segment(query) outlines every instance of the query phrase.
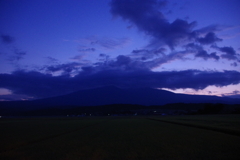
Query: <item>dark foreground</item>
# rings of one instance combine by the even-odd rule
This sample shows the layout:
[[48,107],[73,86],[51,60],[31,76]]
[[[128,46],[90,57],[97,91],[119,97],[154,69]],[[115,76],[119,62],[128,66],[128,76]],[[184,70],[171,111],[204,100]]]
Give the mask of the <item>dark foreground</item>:
[[17,119],[0,119],[0,159],[9,160],[7,159],[41,160],[45,159],[72,160],[76,159],[81,160],[95,159],[98,160],[127,159],[138,160],[142,159],[151,160],[158,159],[162,160],[167,159],[205,159],[213,160],[226,159],[239,159],[240,155],[239,149],[240,147],[240,115],[205,115],[203,116],[170,116],[166,117],[162,116],[156,117],[100,117],[66,118],[39,118]]

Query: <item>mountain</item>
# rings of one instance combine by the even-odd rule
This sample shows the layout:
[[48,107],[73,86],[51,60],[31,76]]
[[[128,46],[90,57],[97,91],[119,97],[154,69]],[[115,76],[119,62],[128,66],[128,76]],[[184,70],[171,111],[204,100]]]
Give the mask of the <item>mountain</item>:
[[7,109],[17,113],[23,110],[35,110],[39,109],[60,108],[62,109],[71,107],[90,106],[96,106],[116,104],[132,104],[148,106],[153,105],[162,105],[176,103],[213,103],[236,104],[240,104],[240,99],[227,98],[223,97],[211,96],[196,95],[176,94],[168,91],[149,88],[130,88],[126,89],[118,88],[114,86],[109,86],[105,87],[101,87],[92,89],[84,90],[65,95],[54,97],[29,101],[18,101],[0,102],[0,112],[4,113]]
[[136,88],[124,89],[118,88],[114,86],[106,86],[108,87],[103,87],[86,90],[83,90],[66,95],[33,101],[42,106],[50,106],[48,105],[55,106],[93,106],[113,104],[129,104],[150,105],[162,105],[170,103],[228,103],[240,103],[240,100],[228,98],[213,96],[194,95],[178,94],[173,93],[168,91],[149,88]]

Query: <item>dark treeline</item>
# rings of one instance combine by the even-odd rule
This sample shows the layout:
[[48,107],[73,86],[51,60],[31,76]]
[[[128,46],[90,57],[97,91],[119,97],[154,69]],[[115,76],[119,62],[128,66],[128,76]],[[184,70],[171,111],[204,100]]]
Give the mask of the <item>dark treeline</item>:
[[209,103],[173,103],[175,104],[158,105],[146,106],[142,105],[126,104],[117,104],[97,106],[60,106],[40,108],[23,107],[19,106],[7,108],[8,107],[0,107],[0,117],[15,116],[67,116],[71,117],[92,116],[113,116],[146,115],[186,115],[209,114],[240,114],[240,104],[225,104],[215,103],[217,104]]

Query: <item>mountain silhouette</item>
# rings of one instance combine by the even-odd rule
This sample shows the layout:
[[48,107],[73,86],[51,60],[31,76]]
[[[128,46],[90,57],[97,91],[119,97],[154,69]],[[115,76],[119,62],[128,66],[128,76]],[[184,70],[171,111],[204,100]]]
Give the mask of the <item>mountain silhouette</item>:
[[172,103],[225,103],[227,104],[240,103],[240,99],[235,99],[223,97],[212,96],[200,95],[196,95],[176,94],[168,91],[156,89],[148,88],[129,88],[125,89],[112,86],[108,86],[102,87],[92,89],[84,90],[65,95],[43,99],[32,101],[35,103],[42,106],[44,105],[49,106],[96,106],[100,105],[119,104],[128,104],[151,105],[162,105]]
[[65,95],[47,98],[29,101],[4,101],[0,102],[0,115],[20,116],[23,115],[63,115],[71,110],[72,110],[72,113],[79,112],[82,110],[94,110],[99,112],[105,110],[112,110],[111,106],[112,107],[116,108],[117,106],[119,110],[132,109],[137,109],[138,107],[146,109],[150,106],[161,106],[166,105],[165,109],[169,108],[167,104],[174,104],[178,105],[178,108],[181,107],[180,103],[189,104],[195,104],[192,108],[197,104],[215,103],[230,104],[240,104],[240,99],[236,99],[224,97],[211,96],[195,95],[178,94],[163,90],[148,88],[120,88],[113,86],[106,86],[92,89],[82,90],[69,94]]

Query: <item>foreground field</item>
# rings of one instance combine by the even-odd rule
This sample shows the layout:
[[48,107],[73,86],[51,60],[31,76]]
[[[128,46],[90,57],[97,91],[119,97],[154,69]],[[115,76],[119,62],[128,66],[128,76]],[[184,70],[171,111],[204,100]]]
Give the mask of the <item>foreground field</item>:
[[157,117],[97,117],[73,119],[71,118],[43,118],[21,119],[0,119],[0,159],[35,159],[55,159],[64,160],[81,159],[85,160],[90,159],[94,159],[98,160],[105,159],[131,159],[135,160],[140,159],[204,159],[217,159],[239,159],[240,155],[239,149],[240,145],[240,115],[229,115],[221,116],[201,116]]

